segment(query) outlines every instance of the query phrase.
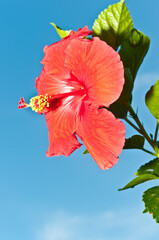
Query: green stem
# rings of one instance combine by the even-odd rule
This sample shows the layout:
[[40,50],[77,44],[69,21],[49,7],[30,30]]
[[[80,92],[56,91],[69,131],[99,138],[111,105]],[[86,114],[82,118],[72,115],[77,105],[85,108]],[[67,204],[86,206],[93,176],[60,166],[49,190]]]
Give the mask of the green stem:
[[156,142],[157,138],[158,131],[159,127],[159,120],[157,120],[156,130],[155,133],[154,142]]
[[154,156],[158,156],[156,154],[146,149],[142,148],[143,152],[144,150],[145,152],[150,154]]
[[127,103],[128,110],[137,124],[140,130],[140,132],[145,138],[149,143],[153,149],[154,149],[158,156],[158,152],[159,150],[156,144],[155,143],[149,136],[145,130],[139,119],[137,115],[130,104],[131,103]]
[[[141,134],[142,134],[141,130],[134,125],[126,116],[124,120],[135,129]],[[144,151],[145,151],[145,152],[150,154],[154,156],[158,156],[156,154],[144,148],[140,149]]]
[[138,128],[126,117],[125,116],[124,120],[135,129],[141,134],[142,134],[139,128]]

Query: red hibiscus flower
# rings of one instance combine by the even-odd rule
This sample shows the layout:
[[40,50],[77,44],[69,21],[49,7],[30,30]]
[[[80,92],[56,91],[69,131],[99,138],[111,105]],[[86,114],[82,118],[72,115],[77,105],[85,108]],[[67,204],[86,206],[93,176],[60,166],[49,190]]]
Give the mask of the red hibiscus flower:
[[19,108],[31,106],[36,112],[45,114],[46,121],[49,132],[49,148],[46,154],[48,157],[64,155],[68,157],[75,149],[80,148],[81,144],[77,141],[76,134],[81,139],[91,155],[101,169],[107,169],[113,166],[118,160],[118,156],[123,148],[125,136],[125,128],[123,124],[120,120],[115,118],[113,114],[102,106],[107,107],[119,98],[123,88],[124,80],[124,74],[123,65],[120,59],[119,54],[103,41],[96,37],[90,40],[84,38],[91,33],[86,26],[75,33],[71,31],[70,35],[58,42],[44,48],[44,56],[42,63],[44,66],[40,75],[36,80],[36,87],[38,92],[38,96],[31,99],[30,104],[25,104],[23,97],[19,103]]

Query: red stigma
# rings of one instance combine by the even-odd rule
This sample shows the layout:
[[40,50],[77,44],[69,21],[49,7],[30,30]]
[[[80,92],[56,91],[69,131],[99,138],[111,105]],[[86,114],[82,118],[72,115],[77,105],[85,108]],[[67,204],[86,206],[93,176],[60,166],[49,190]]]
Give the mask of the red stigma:
[[27,104],[25,102],[23,97],[22,97],[19,102],[18,109],[26,108],[27,106]]

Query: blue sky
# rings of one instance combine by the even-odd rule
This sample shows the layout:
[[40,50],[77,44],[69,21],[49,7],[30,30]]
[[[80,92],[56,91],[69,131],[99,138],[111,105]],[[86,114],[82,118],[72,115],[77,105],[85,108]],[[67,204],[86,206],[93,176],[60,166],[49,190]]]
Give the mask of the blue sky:
[[[71,0],[66,1],[62,0],[54,1],[30,0],[26,1],[16,0],[1,0],[0,4],[1,32],[0,44],[1,52],[0,64],[1,68],[0,74],[1,82],[1,134],[0,143],[1,149],[0,172],[0,239],[7,240],[114,240],[146,240],[157,239],[159,229],[150,215],[142,213],[144,206],[141,200],[142,192],[156,182],[144,184],[128,191],[118,192],[117,189],[121,187],[134,177],[134,174],[139,166],[152,158],[146,154],[139,151],[123,151],[117,165],[106,171],[101,171],[90,156],[82,156],[83,147],[67,158],[61,157],[48,158],[44,155],[48,147],[48,133],[44,117],[34,113],[30,109],[22,110],[17,109],[19,99],[23,96],[27,100],[36,95],[35,78],[40,74],[42,67],[40,63],[43,57],[43,47],[59,40],[55,30],[49,23],[53,22],[65,29],[71,29],[75,30],[86,25],[91,29],[94,21],[100,12],[110,4],[117,2],[101,0],[96,1],[88,0],[75,1]],[[139,109],[139,114],[147,129],[152,129],[156,121],[150,115],[144,104],[144,95],[152,83],[159,79],[159,50],[158,46],[159,32],[158,28],[159,20],[158,10],[159,6],[158,0],[150,1],[146,0],[134,1],[127,0],[126,3],[134,21],[134,26],[151,37],[151,44],[149,52],[137,76],[134,90],[133,103],[134,107]],[[137,133],[128,127],[126,136]]]

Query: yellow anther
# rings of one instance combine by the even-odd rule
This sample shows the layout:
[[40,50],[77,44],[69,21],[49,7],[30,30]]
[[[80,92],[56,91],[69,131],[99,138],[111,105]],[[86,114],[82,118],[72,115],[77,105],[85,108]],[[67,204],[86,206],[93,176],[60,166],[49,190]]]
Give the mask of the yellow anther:
[[34,97],[30,99],[30,104],[29,102],[28,107],[31,107],[33,111],[38,112],[42,111],[46,106],[48,108],[50,104],[50,98],[52,97],[47,95],[49,94],[44,95],[46,96],[41,95]]

